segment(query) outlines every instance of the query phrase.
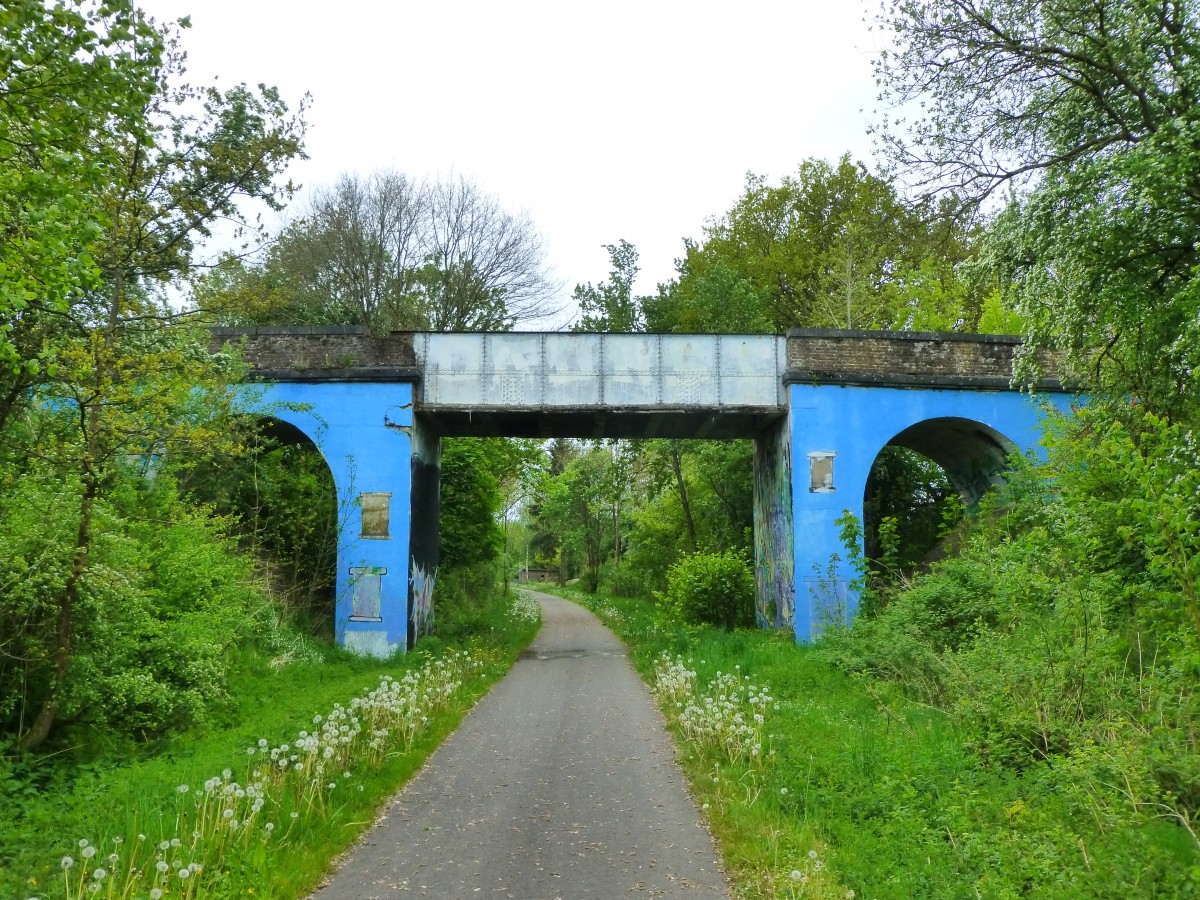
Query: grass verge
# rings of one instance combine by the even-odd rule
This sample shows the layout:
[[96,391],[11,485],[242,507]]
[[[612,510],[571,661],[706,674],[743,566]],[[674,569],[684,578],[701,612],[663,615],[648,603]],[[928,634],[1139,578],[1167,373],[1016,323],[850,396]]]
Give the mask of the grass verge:
[[273,670],[263,660],[246,667],[221,726],[175,738],[148,758],[109,757],[66,767],[38,788],[12,772],[6,795],[20,794],[18,811],[0,826],[0,896],[7,898],[79,898],[300,897],[315,887],[332,862],[373,823],[383,803],[407,781],[482,695],[504,674],[538,628],[536,604],[520,603],[493,611],[486,639],[451,650],[432,640],[426,649],[381,662],[336,652],[323,662],[304,662]]
[[656,694],[677,738],[682,766],[718,840],[738,898],[762,898],[1136,898],[1194,897],[1200,895],[1200,855],[1187,832],[1165,820],[1103,820],[1086,813],[1069,775],[1043,764],[1017,768],[991,763],[973,750],[970,730],[942,711],[906,700],[891,684],[843,675],[827,662],[819,647],[796,646],[789,636],[760,631],[724,631],[678,625],[644,601],[589,596],[567,591],[562,595],[590,607],[629,644],[632,660]]

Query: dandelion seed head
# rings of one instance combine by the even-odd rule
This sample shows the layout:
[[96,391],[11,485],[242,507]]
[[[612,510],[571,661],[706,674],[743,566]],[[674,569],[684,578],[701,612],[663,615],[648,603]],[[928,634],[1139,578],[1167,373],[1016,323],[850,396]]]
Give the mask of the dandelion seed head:
[[151,900],[161,900],[163,895],[163,891],[159,888],[155,888],[150,891],[149,896]]
[[796,881],[800,881],[802,877],[802,873],[798,870],[791,870],[790,876],[791,880]]
[[74,864],[74,859],[70,856],[64,856],[61,860],[60,864],[62,869],[67,869],[71,868]]
[[92,876],[96,881],[102,881],[106,877],[108,873],[103,867],[98,867],[93,871]]
[[178,793],[183,794],[189,792],[189,785],[185,784],[180,784],[177,788]]
[[163,860],[159,860],[156,864],[156,870],[161,874],[166,874],[169,869],[169,865]]
[[90,845],[83,848],[81,854],[85,859],[89,859],[93,858],[96,854],[96,848]]

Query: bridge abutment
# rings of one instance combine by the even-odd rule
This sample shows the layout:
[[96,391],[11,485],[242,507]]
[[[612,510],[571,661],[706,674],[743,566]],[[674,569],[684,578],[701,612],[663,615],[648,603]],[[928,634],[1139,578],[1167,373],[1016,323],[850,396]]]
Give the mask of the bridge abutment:
[[1046,402],[1065,410],[1069,399],[1063,394],[1051,394],[1037,400],[1020,391],[924,388],[919,390],[880,386],[790,383],[792,479],[796,607],[793,627],[798,641],[811,641],[830,623],[850,621],[857,609],[856,577],[838,520],[849,513],[862,523],[866,485],[876,457],[887,444],[910,447],[942,465],[966,502],[975,500],[1002,468],[1008,450],[1037,451]]
[[[336,641],[361,654],[382,657],[406,650],[410,635],[410,594],[415,591],[428,602],[436,560],[436,512],[437,504],[436,443],[421,438],[413,422],[413,383],[300,383],[278,382],[247,389],[245,403],[246,411],[279,419],[297,428],[314,443],[329,467],[336,488],[338,520],[335,628]],[[429,505],[433,508],[432,566],[428,550]],[[413,544],[423,554],[414,565],[409,547]],[[435,474],[427,477],[431,452]],[[414,453],[414,432],[420,452]]]

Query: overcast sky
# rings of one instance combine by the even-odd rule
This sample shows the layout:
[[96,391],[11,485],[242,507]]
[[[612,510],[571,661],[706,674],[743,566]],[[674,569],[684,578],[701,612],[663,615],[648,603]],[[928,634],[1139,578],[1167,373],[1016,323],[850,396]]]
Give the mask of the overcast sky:
[[609,266],[604,244],[627,238],[641,253],[640,293],[671,277],[685,237],[700,237],[704,221],[730,208],[750,171],[778,180],[807,157],[870,159],[867,125],[876,104],[869,63],[877,45],[863,20],[877,8],[877,0],[742,0],[738,3],[664,0],[545,0],[339,0],[143,0],[140,6],[160,21],[191,15],[192,27],[183,34],[191,83],[230,86],[239,82],[275,84],[292,106],[312,94],[307,160],[294,165],[289,175],[307,187],[329,184],[342,172],[394,168],[414,176],[467,176],[514,210],[527,210],[545,239],[549,262],[567,297],[575,283],[603,281]]

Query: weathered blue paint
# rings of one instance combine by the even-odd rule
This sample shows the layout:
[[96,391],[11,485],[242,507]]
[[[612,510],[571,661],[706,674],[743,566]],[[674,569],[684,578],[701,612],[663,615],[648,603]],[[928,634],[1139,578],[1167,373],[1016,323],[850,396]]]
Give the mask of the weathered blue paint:
[[[867,382],[830,383],[808,373],[815,383],[791,382],[776,351],[767,362],[777,376],[760,398],[753,390],[731,407],[724,393],[743,389],[737,342],[721,364],[730,382],[708,400],[699,386],[690,409],[675,409],[655,394],[636,410],[626,406],[549,409],[516,392],[516,399],[488,394],[482,416],[473,405],[443,407],[415,395],[415,382],[398,370],[366,378],[356,369],[333,375],[299,369],[294,379],[246,387],[245,408],[285,421],[307,435],[320,450],[333,475],[341,515],[335,617],[337,639],[353,650],[379,656],[403,650],[428,631],[434,616],[431,599],[437,564],[437,525],[440,434],[632,435],[755,436],[755,542],[759,623],[793,629],[798,641],[812,640],[828,620],[848,620],[858,603],[836,520],[847,510],[862,520],[864,493],[874,458],[889,442],[910,446],[941,463],[960,490],[974,498],[984,489],[1006,449],[1036,449],[1045,402],[1065,409],[1071,397],[1051,392],[1035,402],[1020,392],[970,384],[958,388],[919,383],[911,375],[905,388]],[[390,496],[387,534],[364,535],[361,495]],[[495,380],[483,365],[472,377],[486,388]],[[533,362],[550,372],[548,361],[535,354]],[[664,392],[651,378],[645,391]],[[451,377],[435,366],[442,381]]]
[[[406,649],[409,629],[410,556],[412,485],[413,384],[409,383],[273,383],[246,389],[246,411],[274,417],[297,427],[316,445],[330,468],[336,488],[340,521],[336,589],[335,630],[337,641],[361,653],[382,657]],[[362,537],[361,493],[390,493],[388,537]],[[363,578],[379,574],[379,616],[356,618],[353,614],[354,583],[352,568]]]
[[[1045,394],[1035,400],[1020,392],[930,388],[916,389],[863,386],[792,384],[789,388],[791,440],[795,591],[794,629],[798,641],[806,642],[816,637],[827,622],[849,620],[857,608],[857,598],[850,586],[855,576],[848,563],[836,520],[848,510],[862,521],[864,495],[870,470],[879,452],[905,430],[929,420],[955,419],[982,424],[1022,451],[1037,450],[1046,403],[1066,410],[1071,398],[1063,394]],[[832,490],[812,484],[810,459],[827,459],[832,467]]]

